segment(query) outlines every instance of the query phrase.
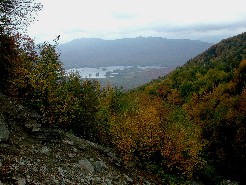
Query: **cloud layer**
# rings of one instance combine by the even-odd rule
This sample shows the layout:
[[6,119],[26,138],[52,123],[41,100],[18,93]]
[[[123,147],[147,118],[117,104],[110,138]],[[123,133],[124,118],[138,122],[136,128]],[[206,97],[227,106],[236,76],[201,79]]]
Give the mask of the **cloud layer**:
[[61,35],[61,42],[67,42],[75,38],[88,37],[92,37],[108,39],[143,36],[159,36],[169,38],[180,38],[197,39],[212,42],[217,42],[221,39],[246,31],[246,13],[245,9],[246,1],[242,0],[227,1],[221,0],[188,0],[184,1],[176,0],[90,0],[73,0],[67,1],[51,0],[43,0],[44,10],[40,12],[38,17],[39,21],[32,25],[29,29],[29,34],[39,42],[47,40],[48,41],[53,40],[57,35]]

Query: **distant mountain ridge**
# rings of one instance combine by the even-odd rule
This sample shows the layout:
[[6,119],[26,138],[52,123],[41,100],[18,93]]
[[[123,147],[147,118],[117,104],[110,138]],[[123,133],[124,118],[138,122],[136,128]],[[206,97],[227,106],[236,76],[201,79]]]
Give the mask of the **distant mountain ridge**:
[[172,67],[182,65],[188,60],[194,57],[209,48],[212,44],[196,40],[180,39],[169,39],[157,37],[140,37],[136,38],[129,38],[113,40],[94,39],[84,38],[80,39],[76,39],[68,43],[59,45],[58,48],[61,54],[60,58],[63,63],[65,68],[82,67],[96,67],[118,65],[139,65],[143,66],[152,65],[159,65],[163,66]]

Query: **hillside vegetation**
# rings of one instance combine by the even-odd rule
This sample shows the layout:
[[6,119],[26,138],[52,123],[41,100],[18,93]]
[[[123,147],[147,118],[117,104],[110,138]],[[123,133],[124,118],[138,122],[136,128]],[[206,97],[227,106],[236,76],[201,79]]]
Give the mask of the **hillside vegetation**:
[[[169,152],[162,153],[165,160],[168,159],[175,168],[196,172],[192,168],[199,166],[203,168],[202,178],[212,177],[215,174],[228,177],[237,181],[245,182],[244,174],[246,174],[245,162],[246,136],[246,114],[245,110],[246,104],[246,59],[246,32],[237,36],[224,40],[208,49],[207,51],[199,55],[160,80],[155,81],[138,89],[145,93],[153,95],[161,99],[165,108],[162,124],[166,132],[163,147],[167,148]],[[185,165],[188,162],[189,169]]]
[[[184,180],[194,179],[211,184],[218,183],[224,178],[241,182],[245,182],[245,159],[246,134],[245,130],[246,112],[246,75],[245,45],[246,33],[225,40],[212,47],[183,66],[178,68],[168,75],[133,91],[126,92],[111,87],[101,88],[99,83],[95,81],[82,81],[78,74],[65,75],[54,46],[46,43],[37,47],[28,39],[2,35],[10,40],[8,55],[16,54],[12,57],[7,58],[8,69],[4,66],[0,68],[7,74],[1,81],[4,92],[18,99],[42,115],[42,126],[54,128],[58,127],[71,131],[78,136],[115,148],[122,156],[126,165],[133,161],[137,161],[139,165],[160,175],[165,183],[179,183]],[[21,39],[22,46],[17,45],[19,39]]]
[[44,129],[49,129],[61,128],[85,139],[115,148],[121,155],[125,165],[130,166],[132,161],[136,162],[139,166],[157,174],[162,178],[163,184],[190,184],[195,181],[199,181],[205,184],[220,184],[225,178],[245,184],[246,164],[246,47],[246,33],[227,39],[215,45],[166,76],[143,86],[133,91],[125,92],[117,88],[108,87],[102,88],[98,82],[94,81],[82,80],[77,73],[65,75],[64,69],[56,51],[57,38],[53,44],[45,43],[37,46],[28,36],[24,36],[11,31],[8,26],[0,25],[0,88],[3,93],[17,100],[29,108],[41,115],[40,123]]

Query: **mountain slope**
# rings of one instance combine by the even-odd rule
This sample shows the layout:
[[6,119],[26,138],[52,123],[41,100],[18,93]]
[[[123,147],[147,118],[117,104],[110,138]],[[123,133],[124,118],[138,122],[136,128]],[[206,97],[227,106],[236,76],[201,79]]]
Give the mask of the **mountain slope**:
[[22,185],[27,184],[109,184],[115,185],[132,184],[139,182],[143,182],[143,184],[160,184],[157,180],[140,170],[134,167],[128,169],[124,167],[121,160],[113,150],[79,138],[70,133],[66,133],[61,130],[44,128],[39,124],[41,116],[31,111],[4,95],[0,93],[0,169],[0,184],[18,184]]
[[170,67],[181,65],[186,61],[200,53],[212,45],[211,44],[204,42],[185,39],[168,39],[153,37],[146,38],[142,37],[133,38],[113,40],[91,39],[77,39],[70,42],[66,44],[62,44],[58,47],[61,53],[61,60],[64,64],[65,68],[80,67],[95,67],[115,65],[160,65]]
[[[206,51],[175,70],[169,74],[138,89],[149,94],[153,94],[161,98],[166,109],[163,122],[162,124],[171,127],[179,127],[187,129],[192,126],[197,126],[201,132],[198,140],[205,143],[201,151],[201,155],[206,162],[206,166],[199,176],[209,184],[213,184],[219,181],[220,176],[245,184],[246,180],[245,175],[246,171],[245,164],[246,158],[245,154],[246,150],[246,108],[246,32],[239,35],[223,40],[219,43],[211,47]],[[168,134],[174,132],[169,130]],[[180,133],[179,129],[176,133]],[[175,139],[177,138],[171,134]]]
[[[193,59],[188,62],[187,64],[191,63],[198,64],[203,64],[207,63],[208,64],[212,62],[223,62],[226,66],[226,63],[230,63],[231,67],[226,70],[230,70],[230,68],[236,67],[239,63],[242,60],[246,58],[246,50],[245,52],[246,44],[246,33],[243,33],[236,36],[226,39],[223,40],[219,43],[211,47],[205,52],[199,55]],[[236,63],[231,63],[234,62]]]
[[[156,84],[160,82],[164,79],[172,79],[175,83],[175,87],[179,87],[183,81],[187,80],[190,81],[195,81],[197,78],[195,73],[200,73],[203,75],[207,73],[209,69],[215,68],[226,72],[230,73],[231,76],[235,68],[238,68],[241,61],[246,59],[246,32],[224,40],[212,46],[202,53],[198,55],[192,59],[186,62],[183,66],[179,67],[171,73],[163,77],[159,80],[155,80],[149,84]],[[148,84],[144,85],[148,87]]]

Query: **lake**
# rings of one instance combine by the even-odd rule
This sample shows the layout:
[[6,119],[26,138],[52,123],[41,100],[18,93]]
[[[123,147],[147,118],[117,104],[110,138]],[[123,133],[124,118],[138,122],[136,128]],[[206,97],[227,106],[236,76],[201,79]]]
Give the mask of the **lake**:
[[119,70],[123,70],[131,68],[143,69],[156,69],[165,68],[167,67],[153,66],[117,66],[107,66],[109,67],[104,67],[92,68],[88,67],[78,68],[74,68],[66,70],[67,73],[76,72],[80,73],[79,74],[82,78],[95,79],[99,78],[116,77],[114,76],[118,74],[118,72],[113,72]]

